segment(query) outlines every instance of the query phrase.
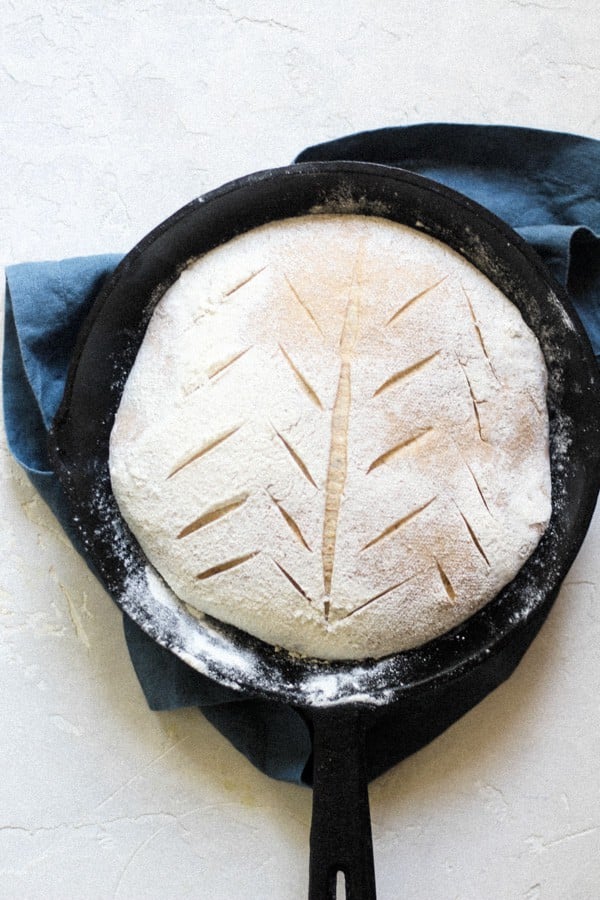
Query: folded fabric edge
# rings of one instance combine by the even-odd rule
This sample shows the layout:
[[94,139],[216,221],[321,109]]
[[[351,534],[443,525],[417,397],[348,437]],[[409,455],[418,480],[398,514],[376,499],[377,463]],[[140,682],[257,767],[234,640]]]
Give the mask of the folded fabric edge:
[[[432,121],[403,125],[393,125],[357,131],[304,148],[294,159],[296,163],[316,160],[363,159],[365,143],[371,144],[370,162],[382,161],[391,152],[397,153],[397,142],[399,133],[406,138],[405,149],[414,151],[423,163],[428,159],[424,151],[429,147],[438,147],[443,143],[442,136],[448,141],[453,140],[455,150],[457,138],[461,149],[468,153],[469,146],[462,147],[462,141],[476,132],[487,143],[491,144],[491,139],[506,138],[517,136],[520,140],[541,145],[561,143],[572,146],[581,145],[597,149],[598,141],[585,135],[509,124],[492,124],[472,122],[463,123],[441,122]],[[345,155],[341,156],[338,149],[343,146]]]
[[10,289],[7,281],[5,297],[4,339],[2,372],[3,380],[3,411],[7,444],[12,455],[26,471],[39,474],[51,474],[51,469],[46,448],[46,429],[34,394],[25,369],[14,314]]
[[13,264],[5,269],[7,287],[22,365],[45,429],[49,429],[63,395],[66,375],[74,345],[84,319],[100,289],[121,260],[123,255],[114,253],[60,260]]

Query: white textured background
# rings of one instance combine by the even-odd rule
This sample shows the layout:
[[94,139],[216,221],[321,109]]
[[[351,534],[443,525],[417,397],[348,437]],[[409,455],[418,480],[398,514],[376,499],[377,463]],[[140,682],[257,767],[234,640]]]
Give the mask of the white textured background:
[[[595,0],[465,0],[461,3],[390,0],[270,0],[75,2],[0,2],[0,264],[129,248],[148,230],[192,197],[246,172],[288,163],[303,146],[362,129],[435,120],[519,124],[600,136],[600,8]],[[0,477],[2,532],[0,583],[0,898],[270,898],[300,900],[306,896],[310,792],[263,778],[193,710],[161,715],[148,711],[127,659],[118,613],[71,549],[55,522],[10,458],[2,440]],[[597,650],[600,638],[599,517],[546,625],[514,677],[438,740],[373,784],[370,792],[380,900],[593,900],[600,895],[600,660]]]

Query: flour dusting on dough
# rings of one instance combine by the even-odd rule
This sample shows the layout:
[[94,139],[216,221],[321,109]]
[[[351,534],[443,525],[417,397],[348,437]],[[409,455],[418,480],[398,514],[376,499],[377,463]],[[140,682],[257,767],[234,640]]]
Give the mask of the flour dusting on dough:
[[158,302],[124,391],[111,437],[110,467],[113,490],[120,509],[150,562],[182,603],[291,652],[322,659],[375,658],[424,644],[467,619],[507,585],[534,550],[550,518],[550,476],[545,364],[537,341],[514,305],[470,263],[437,240],[375,216],[322,214],[271,223],[242,235],[190,264]]

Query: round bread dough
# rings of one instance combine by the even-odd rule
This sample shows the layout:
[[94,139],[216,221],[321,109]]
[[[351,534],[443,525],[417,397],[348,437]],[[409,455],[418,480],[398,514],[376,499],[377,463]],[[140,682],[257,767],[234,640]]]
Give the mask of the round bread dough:
[[157,305],[125,387],[111,435],[110,472],[117,503],[150,562],[184,604],[295,653],[325,659],[362,659],[415,647],[455,627],[495,596],[515,575],[536,546],[552,512],[545,365],[537,340],[515,307],[484,275],[447,246],[412,229],[375,216],[313,215],[278,221],[247,232],[190,263]]

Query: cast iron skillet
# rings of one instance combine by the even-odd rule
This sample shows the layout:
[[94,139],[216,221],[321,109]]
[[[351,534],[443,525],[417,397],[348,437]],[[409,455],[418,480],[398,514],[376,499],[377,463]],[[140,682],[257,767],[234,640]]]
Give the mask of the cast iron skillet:
[[[535,254],[503,223],[471,201],[427,179],[387,166],[350,162],[304,164],[247,176],[190,203],[154,230],[127,255],[99,296],[79,338],[65,394],[51,433],[51,453],[55,469],[70,498],[81,538],[113,598],[150,636],[205,675],[246,695],[294,705],[314,728],[314,783],[309,898],[335,898],[336,873],[344,872],[348,900],[369,900],[376,897],[365,763],[365,730],[386,721],[391,711],[430,709],[454,692],[465,709],[507,676],[539,629],[585,536],[599,489],[600,430],[596,364],[585,335],[566,295],[549,275]],[[189,261],[238,234],[272,220],[318,212],[382,215],[440,239],[478,267],[516,304],[540,341],[549,370],[548,404],[550,417],[553,508],[551,523],[537,549],[512,582],[479,613],[449,633],[418,649],[376,661],[327,663],[297,659],[219,622],[194,618],[159,581],[121,517],[112,494],[108,470],[108,439],[123,387],[155,304]]]

